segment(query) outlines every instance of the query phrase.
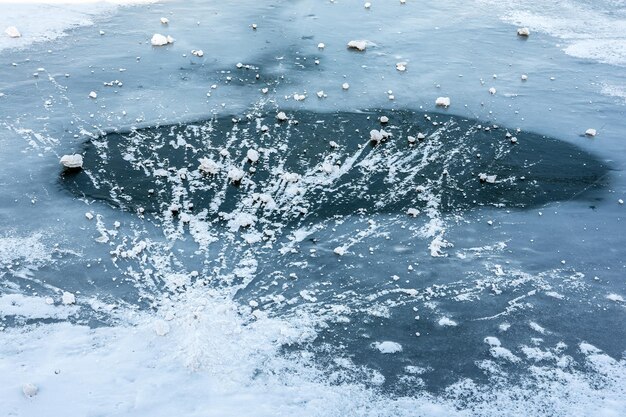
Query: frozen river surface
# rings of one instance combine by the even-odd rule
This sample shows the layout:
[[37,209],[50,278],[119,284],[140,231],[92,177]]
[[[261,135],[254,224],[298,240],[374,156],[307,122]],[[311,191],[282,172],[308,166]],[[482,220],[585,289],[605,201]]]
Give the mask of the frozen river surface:
[[[377,1],[366,7],[361,1],[212,2],[193,0],[134,5],[0,3],[0,331],[0,414],[10,416],[294,416],[622,416],[626,414],[626,176],[626,3],[622,1]],[[62,155],[82,155],[83,169],[63,170]],[[151,46],[154,34],[172,37],[167,45]],[[11,37],[3,30],[14,25],[22,37]],[[448,106],[435,106],[437,98],[450,98]],[[529,27],[530,36],[517,36],[520,27]]]

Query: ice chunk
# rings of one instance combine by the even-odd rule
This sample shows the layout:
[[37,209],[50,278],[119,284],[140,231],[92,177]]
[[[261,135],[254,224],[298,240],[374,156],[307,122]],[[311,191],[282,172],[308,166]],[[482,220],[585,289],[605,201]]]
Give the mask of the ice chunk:
[[479,176],[480,181],[492,184],[496,182],[497,175],[488,175],[484,173],[480,173]]
[[349,85],[348,83],[343,83],[342,85],[342,89],[344,90],[348,90],[350,86]]
[[162,320],[159,320],[155,322],[154,327],[155,333],[159,336],[163,336],[167,335],[170,331],[170,327],[168,323]]
[[95,91],[91,91],[88,96],[93,99],[96,99],[97,97],[97,93]]
[[517,29],[517,35],[520,36],[527,37],[530,35],[530,31],[529,28],[525,27],[523,27]]
[[278,113],[276,117],[279,121],[284,121],[288,120],[286,113],[281,111],[281,112]]
[[259,159],[259,152],[253,149],[249,149],[246,155],[250,162],[254,163],[258,161]]
[[381,353],[386,354],[392,354],[400,352],[403,350],[401,345],[398,343],[390,341],[384,341],[382,342],[377,342],[373,344],[373,347],[379,350]]
[[489,92],[491,95],[495,95],[496,93],[496,89],[494,87],[490,87],[492,88],[489,88]]
[[380,120],[381,123],[388,123],[389,119],[387,116],[381,116],[379,120]]
[[457,322],[447,317],[442,317],[438,322],[439,325],[441,326],[448,327],[452,327],[457,326]]
[[375,129],[374,129],[370,131],[370,140],[377,143],[382,141],[390,137],[392,135],[391,134],[382,129],[380,131]]
[[27,383],[22,386],[22,391],[25,396],[31,398],[29,397],[34,397],[38,392],[38,388],[35,384],[31,383]]
[[438,97],[435,102],[436,106],[446,107],[446,108],[450,106],[450,98],[448,97]]
[[495,337],[491,336],[489,336],[484,339],[484,341],[485,343],[492,347],[500,347],[501,345],[501,343],[499,339]]
[[242,170],[238,168],[234,167],[229,170],[227,175],[229,179],[233,182],[237,182],[241,181],[245,174],[243,170]]
[[61,300],[63,304],[68,305],[75,304],[76,301],[75,296],[75,295],[69,292],[64,292]]
[[82,155],[76,154],[72,154],[74,155],[65,155],[61,157],[60,162],[64,167],[72,169],[82,168],[83,164],[83,159]]
[[164,17],[160,18],[161,25],[162,24],[167,25],[169,23],[169,19],[165,17]]
[[204,54],[202,50],[193,50],[191,51],[192,55],[199,57],[203,57]]
[[174,39],[170,36],[166,36],[159,34],[154,34],[151,39],[151,42],[152,46],[163,46],[165,45],[174,43]]
[[416,217],[421,212],[418,209],[414,208],[410,208],[407,210],[407,214],[411,216]]
[[198,168],[201,171],[207,174],[214,175],[218,173],[220,169],[220,164],[208,158],[202,158],[200,159],[199,160],[200,164]]
[[351,49],[355,49],[359,51],[365,51],[367,46],[367,41],[365,40],[353,40],[348,42],[347,46]]
[[343,256],[346,252],[346,248],[344,247],[340,246],[338,247],[337,247],[332,251],[336,254],[340,256]]
[[402,72],[406,71],[406,67],[407,63],[405,62],[398,62],[396,65],[396,69],[401,72]]
[[319,43],[317,47],[320,49],[324,49],[325,48],[325,44],[323,43]]
[[525,74],[523,74],[522,73],[521,78],[522,81],[526,81],[528,78],[529,77]]
[[590,128],[585,131],[585,135],[592,137],[596,136],[597,132],[596,129]]
[[370,2],[366,2],[364,5],[364,6],[366,9],[370,9],[371,8],[371,4]]
[[6,28],[5,32],[9,37],[13,38],[17,38],[21,37],[21,34],[18,29],[14,26],[11,26]]
[[306,97],[306,95],[302,94],[295,93],[293,96],[294,100],[299,101],[303,101]]

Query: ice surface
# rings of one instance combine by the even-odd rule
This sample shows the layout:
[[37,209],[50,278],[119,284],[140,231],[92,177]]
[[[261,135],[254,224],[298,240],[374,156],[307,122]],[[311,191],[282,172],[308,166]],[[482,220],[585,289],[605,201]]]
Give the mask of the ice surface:
[[[424,416],[577,415],[623,415],[625,410],[623,249],[624,151],[624,14],[615,0],[395,2],[364,5],[347,2],[208,2],[193,0],[120,7],[113,3],[38,4],[2,1],[0,18],[3,77],[0,81],[2,194],[0,200],[0,406],[11,415],[319,415]],[[84,156],[82,171],[62,169],[62,155]],[[149,42],[156,32],[177,42],[156,48]],[[367,39],[365,52],[345,47],[350,39]],[[435,97],[450,97],[455,105],[436,107]],[[382,355],[375,343],[393,345],[395,353]],[[15,25],[23,36],[11,39],[3,30]],[[515,36],[519,27],[529,27],[531,37]],[[37,388],[34,398],[24,394],[28,383]],[[597,129],[597,139],[584,138],[588,128]]]

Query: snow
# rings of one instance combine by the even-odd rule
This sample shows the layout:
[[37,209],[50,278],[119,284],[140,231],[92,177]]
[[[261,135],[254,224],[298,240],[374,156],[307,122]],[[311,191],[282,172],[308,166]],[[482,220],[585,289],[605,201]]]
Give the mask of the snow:
[[83,164],[83,159],[82,155],[78,154],[74,154],[70,155],[65,155],[60,158],[60,162],[64,167],[72,169],[81,168],[82,168]]
[[374,348],[380,351],[380,353],[387,354],[393,354],[398,353],[403,351],[402,346],[398,343],[390,341],[383,341],[381,342],[375,342],[373,345]]

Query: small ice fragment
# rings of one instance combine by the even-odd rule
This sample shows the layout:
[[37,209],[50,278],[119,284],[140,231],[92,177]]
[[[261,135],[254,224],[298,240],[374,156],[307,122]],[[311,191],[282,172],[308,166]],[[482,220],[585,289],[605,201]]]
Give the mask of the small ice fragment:
[[251,26],[252,29],[255,30],[258,28],[258,27],[256,23],[253,23]]
[[416,217],[421,212],[418,209],[414,208],[410,208],[407,210],[407,214],[411,216]]
[[403,350],[401,345],[398,343],[390,341],[384,341],[382,342],[377,342],[373,344],[373,347],[379,350],[381,353],[386,354],[392,354],[400,352]]
[[61,299],[62,303],[66,305],[75,304],[76,301],[75,296],[75,295],[69,292],[64,292]]
[[31,398],[29,397],[34,397],[38,392],[38,388],[35,384],[31,383],[27,383],[22,386],[22,391],[25,396]]
[[64,167],[72,169],[78,168],[82,168],[83,164],[83,160],[82,155],[76,154],[72,154],[74,155],[65,155],[61,157],[60,162]]
[[389,119],[387,116],[381,116],[379,120],[380,120],[380,122],[384,124],[384,123],[388,123]]
[[530,35],[530,31],[529,28],[525,27],[523,27],[517,29],[517,35],[520,36],[527,37]]
[[367,41],[363,40],[353,40],[348,42],[347,46],[351,49],[355,49],[359,51],[365,51],[367,46]]
[[407,63],[405,62],[398,62],[396,65],[396,69],[401,72],[402,72],[406,71],[406,67]]
[[94,217],[94,216],[91,212],[87,212],[86,211],[85,216],[88,220],[92,220]]
[[159,34],[154,34],[152,38],[151,37],[151,42],[152,46],[162,46],[173,43],[174,39],[170,36],[166,36]]
[[228,172],[227,177],[233,182],[239,182],[243,178],[245,174],[244,171],[238,168],[231,168]]
[[246,155],[250,162],[254,163],[258,161],[259,159],[259,152],[253,149],[249,149]]
[[193,50],[191,51],[192,55],[194,55],[198,57],[203,57],[204,54],[202,50]]
[[205,173],[210,175],[214,175],[218,173],[220,169],[220,165],[214,161],[208,158],[202,158],[200,159],[199,160],[200,164],[198,168],[201,171]]
[[266,125],[262,125],[260,129],[263,132],[267,132],[269,131],[269,127]]
[[348,90],[350,86],[349,85],[348,83],[343,83],[342,85],[342,89],[344,90]]
[[340,246],[338,247],[337,247],[332,251],[336,254],[340,256],[343,256],[346,252],[346,248]]
[[450,98],[448,97],[438,97],[435,102],[436,106],[445,107],[447,107],[446,108],[450,106]]
[[424,134],[420,132],[417,135],[417,139],[420,140],[422,140],[426,138],[425,134]]
[[371,8],[371,4],[370,2],[366,2],[364,5],[365,10],[366,9],[370,9]]
[[490,346],[493,347],[500,347],[501,345],[501,343],[499,339],[493,336],[487,336],[489,337],[485,337],[484,342]]
[[521,78],[522,81],[526,81],[528,78],[529,77],[525,74],[523,74],[522,73]]
[[319,43],[317,47],[320,49],[324,49],[325,48],[325,44],[323,43]]
[[154,327],[155,333],[159,336],[163,336],[167,335],[170,331],[170,327],[168,323],[163,320],[159,320],[154,323]]
[[97,93],[93,91],[91,91],[88,96],[93,99],[96,99],[97,97]]
[[448,327],[448,326],[452,327],[457,326],[457,323],[449,318],[447,317],[442,317],[438,322],[439,325],[441,326]]
[[408,136],[407,138],[409,143],[415,143],[417,141],[416,137],[412,136]]
[[303,101],[306,97],[307,96],[303,94],[299,94],[295,93],[293,96],[294,100],[299,101]]
[[267,94],[269,90],[268,88],[262,88],[261,91],[263,94]]
[[259,305],[259,303],[258,302],[254,300],[250,300],[248,304],[249,304],[249,306],[253,308],[257,308]]
[[480,173],[479,176],[480,181],[488,183],[493,184],[496,182],[497,175],[488,175],[484,173]]
[[624,302],[624,298],[620,295],[618,294],[612,293],[608,295],[607,294],[606,298],[612,301],[619,302]]
[[596,129],[594,129],[590,128],[585,131],[585,135],[588,136],[592,137],[596,136],[597,132]]
[[18,29],[14,26],[11,26],[6,28],[5,32],[9,37],[13,38],[17,38],[21,37],[21,34]]
[[278,113],[276,117],[279,121],[284,121],[288,120],[286,113],[281,111],[281,112]]
[[325,94],[323,90],[321,90],[317,92],[317,96],[320,98],[322,98],[326,95]]
[[495,95],[496,93],[496,89],[494,87],[490,87],[492,88],[489,88],[489,92],[491,95]]
[[161,17],[160,20],[161,24],[167,25],[169,23],[169,19],[165,17]]
[[618,199],[618,203],[621,205],[625,204],[624,203],[624,200],[622,199]]

